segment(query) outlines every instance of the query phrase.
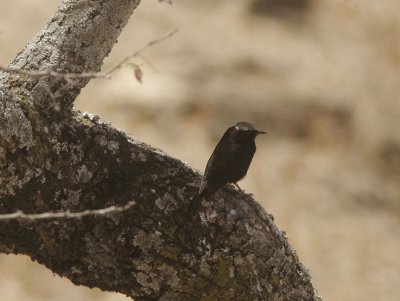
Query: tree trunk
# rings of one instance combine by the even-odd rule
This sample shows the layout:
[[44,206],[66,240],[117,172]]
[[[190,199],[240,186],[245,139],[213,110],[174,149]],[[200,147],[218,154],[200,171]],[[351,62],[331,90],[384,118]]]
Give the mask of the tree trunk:
[[[200,175],[182,162],[132,138],[103,122],[95,116],[74,111],[71,105],[89,78],[74,79],[73,83],[64,79],[46,76],[39,79],[13,73],[1,73],[0,79],[0,213],[10,213],[19,210],[31,213],[54,211],[96,209],[135,201],[136,205],[128,210],[110,215],[87,216],[80,219],[20,220],[0,221],[0,253],[28,254],[33,259],[76,284],[124,293],[139,300],[318,300],[309,275],[289,245],[285,236],[273,223],[273,219],[251,197],[228,186],[203,203],[195,216],[187,218],[187,209],[200,181]],[[100,0],[96,1],[64,0],[53,17],[41,32],[17,56],[10,66],[30,70],[54,70],[60,72],[96,72],[100,70],[103,60],[111,50],[117,38],[139,1],[129,0]]]

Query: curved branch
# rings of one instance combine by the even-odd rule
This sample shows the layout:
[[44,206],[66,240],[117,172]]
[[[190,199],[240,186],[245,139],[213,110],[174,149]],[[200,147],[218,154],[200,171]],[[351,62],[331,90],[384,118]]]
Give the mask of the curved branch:
[[[26,254],[77,284],[120,292],[140,300],[318,300],[308,274],[289,245],[285,236],[273,223],[273,219],[250,197],[228,186],[203,203],[197,215],[187,224],[187,209],[201,179],[198,173],[180,161],[134,139],[104,123],[96,116],[74,112],[70,108],[80,88],[86,84],[87,79],[79,79],[78,90],[57,78],[33,79],[18,75],[3,74],[0,79],[0,118],[2,126],[0,130],[0,213],[10,213],[20,210],[27,213],[39,213],[51,211],[72,211],[95,210],[112,206],[123,206],[133,201],[136,205],[122,212],[112,215],[86,216],[81,219],[41,220],[33,223],[22,220],[0,221],[0,252]],[[60,72],[84,72],[97,71],[123,26],[138,2],[129,0],[79,1],[64,1],[59,10],[46,27],[14,60],[13,66],[29,69],[39,66]],[[44,87],[50,88],[57,99],[50,99]]]

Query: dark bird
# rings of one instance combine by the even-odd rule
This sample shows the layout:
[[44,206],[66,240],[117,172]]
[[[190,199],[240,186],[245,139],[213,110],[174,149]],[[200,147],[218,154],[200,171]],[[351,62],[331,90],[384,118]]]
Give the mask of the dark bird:
[[227,183],[233,183],[240,189],[237,182],[246,176],[249,167],[256,150],[255,137],[261,134],[266,134],[266,132],[258,130],[251,124],[247,122],[238,122],[237,124],[227,129],[223,136],[215,148],[207,164],[198,194],[206,199]]

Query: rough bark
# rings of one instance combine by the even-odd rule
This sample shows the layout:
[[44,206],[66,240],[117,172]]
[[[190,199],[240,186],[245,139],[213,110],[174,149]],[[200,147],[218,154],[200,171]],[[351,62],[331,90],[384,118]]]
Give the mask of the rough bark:
[[[138,300],[318,300],[309,275],[289,245],[285,236],[274,224],[272,218],[249,196],[227,186],[209,200],[203,202],[198,214],[187,222],[186,210],[200,180],[199,174],[183,163],[109,126],[92,114],[82,114],[72,110],[73,101],[88,79],[78,79],[74,86],[62,79],[44,78],[39,80],[19,75],[1,74],[0,80],[0,213],[10,213],[18,209],[32,213],[49,211],[94,209],[135,200],[137,205],[124,212],[112,215],[91,216],[80,219],[62,219],[31,222],[20,220],[0,222],[0,253],[28,254],[33,259],[76,284],[124,293]],[[120,32],[140,1],[124,0],[81,1],[65,0],[45,28],[20,52],[11,65],[26,69],[50,69],[62,72],[84,72],[100,70],[104,58],[110,51]],[[48,89],[52,91],[53,97],[49,96]]]

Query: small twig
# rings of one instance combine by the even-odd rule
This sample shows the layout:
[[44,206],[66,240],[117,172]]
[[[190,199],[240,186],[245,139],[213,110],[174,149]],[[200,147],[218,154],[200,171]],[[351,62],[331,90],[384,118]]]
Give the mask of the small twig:
[[145,50],[150,47],[163,41],[169,38],[178,32],[178,30],[176,29],[174,30],[168,34],[158,39],[151,41],[133,53],[127,56],[123,59],[109,71],[105,73],[105,75],[110,76],[110,74],[114,72],[118,69],[124,64],[131,59],[138,56],[139,55]]
[[60,78],[64,79],[70,83],[73,83],[72,79],[93,78],[103,78],[110,79],[113,72],[122,67],[122,65],[131,59],[138,56],[142,52],[148,48],[165,40],[169,38],[178,32],[176,28],[175,30],[164,36],[155,40],[151,41],[142,47],[131,54],[127,56],[123,59],[116,65],[112,69],[107,72],[92,72],[72,73],[58,72],[50,70],[29,70],[12,67],[6,67],[0,65],[0,71],[24,75],[34,78],[40,78],[46,76],[56,78]]
[[33,78],[40,78],[46,76],[48,76],[56,78],[62,78],[68,81],[72,79],[85,78],[102,77],[106,77],[104,74],[100,73],[87,72],[79,73],[68,73],[58,72],[50,70],[29,70],[12,67],[8,67],[2,66],[0,64],[0,70],[5,72],[26,75]]
[[155,72],[159,72],[159,70],[148,60],[141,54],[139,54],[138,57],[140,57],[142,61],[146,64]]
[[85,216],[94,215],[104,215],[124,211],[130,208],[135,205],[135,201],[129,201],[126,205],[122,206],[111,206],[106,208],[100,209],[93,209],[95,210],[88,209],[83,211],[77,212],[64,211],[62,212],[48,212],[36,214],[29,214],[25,213],[20,210],[13,213],[7,214],[0,214],[0,221],[4,221],[22,219],[32,221],[47,219],[68,218],[81,218]]

